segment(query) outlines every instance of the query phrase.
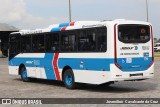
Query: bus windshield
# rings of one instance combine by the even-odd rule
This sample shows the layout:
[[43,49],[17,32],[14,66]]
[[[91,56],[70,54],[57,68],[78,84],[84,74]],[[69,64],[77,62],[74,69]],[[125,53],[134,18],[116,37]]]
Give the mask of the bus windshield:
[[119,25],[118,28],[118,37],[121,42],[126,43],[145,43],[149,41],[150,39],[150,27],[148,25],[144,25],[130,24],[122,24],[124,25]]

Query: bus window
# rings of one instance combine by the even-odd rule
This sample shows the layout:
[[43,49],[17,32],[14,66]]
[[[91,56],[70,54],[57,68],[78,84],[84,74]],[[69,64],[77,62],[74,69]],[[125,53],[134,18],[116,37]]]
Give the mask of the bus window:
[[27,35],[23,36],[21,38],[21,52],[23,53],[27,53],[31,52],[31,36]]
[[82,29],[84,30],[79,30],[78,33],[78,51],[83,52],[91,52],[96,51],[96,30],[94,29]]
[[76,50],[76,36],[74,32],[68,32],[70,31],[61,33],[61,51],[64,52],[62,51],[67,52],[75,52]]
[[123,24],[125,25],[119,25],[118,28],[118,37],[121,42],[128,43],[145,43],[149,41],[150,39],[150,27],[146,25],[131,25],[125,24],[127,25]]
[[44,35],[42,34],[35,34],[37,35],[32,35],[32,52],[42,52],[42,54],[45,50],[44,39]]
[[45,39],[46,47],[46,51],[49,52],[58,52],[59,50],[59,33],[49,33],[51,34],[46,34]]
[[106,43],[107,39],[107,31],[106,27],[100,27],[98,28],[97,29],[97,43],[98,47],[97,45],[97,51],[100,52],[106,52],[107,42]]

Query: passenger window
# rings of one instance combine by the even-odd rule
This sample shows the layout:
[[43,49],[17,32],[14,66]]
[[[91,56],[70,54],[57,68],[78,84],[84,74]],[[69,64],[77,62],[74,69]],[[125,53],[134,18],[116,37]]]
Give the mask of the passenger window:
[[27,35],[25,35],[21,37],[21,52],[23,53],[27,53],[31,52],[31,36]]
[[75,52],[77,50],[76,47],[76,34],[73,32],[68,32],[70,31],[61,33],[61,51],[64,52]]
[[44,39],[44,35],[42,34],[35,34],[37,35],[32,35],[32,51],[35,52],[42,52],[42,54],[45,50]]
[[78,31],[78,51],[83,52],[106,52],[107,42],[106,43],[107,39],[107,31],[106,27],[98,27],[94,28],[90,28],[84,29]]
[[94,52],[92,51],[96,51],[96,30],[94,29],[84,29],[86,30],[82,29],[84,30],[79,30],[78,33],[78,51],[85,52],[83,51],[87,52],[88,51],[89,52],[90,51]]
[[49,34],[46,34],[45,39],[46,37],[46,43],[45,41],[46,45],[46,51],[49,52],[58,52],[59,50],[59,33],[53,33]]
[[107,41],[106,43],[107,39],[107,32],[106,27],[99,27],[101,28],[97,28],[97,43],[98,47],[97,45],[97,51],[102,52],[106,52],[107,48],[106,49],[107,45]]

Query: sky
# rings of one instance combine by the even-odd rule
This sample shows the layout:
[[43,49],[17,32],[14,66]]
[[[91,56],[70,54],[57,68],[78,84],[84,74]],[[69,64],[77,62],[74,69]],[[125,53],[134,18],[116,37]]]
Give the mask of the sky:
[[[69,21],[68,8],[68,1],[70,0],[0,0],[0,23],[7,23],[16,27],[20,29],[29,29],[44,28],[50,25],[60,23],[67,22]],[[146,0],[71,0],[72,21],[97,20],[95,21],[108,20],[121,19],[134,20],[147,21],[146,14]],[[158,38],[160,38],[160,0],[148,0],[149,16],[149,22],[152,23],[153,27],[154,36]]]

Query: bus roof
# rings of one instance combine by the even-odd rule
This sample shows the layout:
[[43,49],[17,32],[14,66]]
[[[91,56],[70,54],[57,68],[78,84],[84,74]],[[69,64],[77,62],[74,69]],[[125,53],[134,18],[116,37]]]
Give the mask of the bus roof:
[[138,24],[136,23],[145,24],[149,24],[148,22],[138,21],[129,20],[121,19],[115,19],[117,20],[112,20],[96,21],[80,21],[72,22],[57,24],[50,25],[48,28],[41,29],[29,30],[21,30],[18,32],[10,33],[13,34],[20,33],[21,35],[32,34],[40,33],[45,32],[54,32],[68,30],[77,29],[88,28],[95,27],[106,26],[107,23],[122,23],[126,24],[129,23]]

